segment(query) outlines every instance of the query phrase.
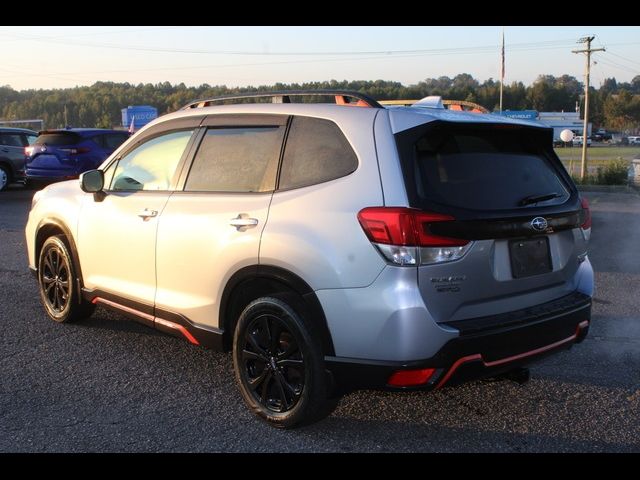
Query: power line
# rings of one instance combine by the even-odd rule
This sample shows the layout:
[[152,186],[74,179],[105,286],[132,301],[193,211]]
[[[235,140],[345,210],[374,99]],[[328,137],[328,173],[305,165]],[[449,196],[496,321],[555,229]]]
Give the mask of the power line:
[[619,58],[621,59],[640,66],[640,63],[622,56],[614,53],[609,50],[608,52],[609,54]]
[[640,73],[637,69],[633,69],[633,68],[626,65],[623,65],[609,58],[606,58],[598,57],[598,62],[617,69],[625,71],[629,73],[636,74]]
[[[493,52],[497,46],[493,45],[447,48],[441,49],[382,50],[372,51],[336,51],[314,52],[293,51],[287,52],[243,51],[237,50],[207,50],[151,47],[127,45],[121,45],[112,43],[90,42],[78,43],[80,42],[60,40],[56,37],[51,37],[35,35],[12,33],[4,33],[4,35],[13,36],[23,39],[84,47],[108,48],[124,50],[165,53],[234,55],[247,56],[323,56],[336,55],[343,56],[376,55],[421,54],[450,54],[462,51],[474,52],[489,51]],[[566,47],[570,41],[562,39],[537,42],[529,42],[509,45],[509,49],[550,48]]]

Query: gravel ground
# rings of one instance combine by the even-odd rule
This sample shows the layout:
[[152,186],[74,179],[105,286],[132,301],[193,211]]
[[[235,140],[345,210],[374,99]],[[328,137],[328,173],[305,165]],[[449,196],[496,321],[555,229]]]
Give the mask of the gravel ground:
[[589,193],[594,219],[591,254],[597,282],[590,336],[581,344],[532,366],[532,380],[523,386],[510,382],[476,382],[432,393],[409,393],[359,392],[346,396],[332,415],[320,423],[292,431],[278,431],[261,423],[246,409],[234,384],[231,355],[208,351],[154,331],[99,308],[90,320],[77,325],[59,325],[47,319],[40,304],[35,281],[28,272],[23,231],[32,193],[15,186],[0,195],[0,452],[378,452],[640,452],[640,255],[637,249],[640,232],[640,196],[627,193]]

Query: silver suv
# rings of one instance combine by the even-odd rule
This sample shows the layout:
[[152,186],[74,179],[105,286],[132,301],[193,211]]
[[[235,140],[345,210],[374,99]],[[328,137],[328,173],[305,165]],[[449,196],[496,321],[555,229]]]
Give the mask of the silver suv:
[[[385,108],[372,99],[352,91],[261,93],[199,101],[149,124],[121,146],[96,170],[84,173],[80,180],[54,184],[35,194],[26,230],[30,269],[36,274],[46,314],[60,323],[90,316],[96,304],[119,311],[145,324],[204,347],[232,350],[236,379],[245,402],[257,415],[280,428],[316,421],[330,413],[341,394],[357,388],[436,389],[473,378],[510,372],[544,355],[570,347],[587,336],[594,276],[586,253],[591,224],[589,210],[552,148],[552,129],[499,116],[445,110],[437,99],[429,98],[410,107]],[[302,95],[330,95],[333,104],[290,102]]]

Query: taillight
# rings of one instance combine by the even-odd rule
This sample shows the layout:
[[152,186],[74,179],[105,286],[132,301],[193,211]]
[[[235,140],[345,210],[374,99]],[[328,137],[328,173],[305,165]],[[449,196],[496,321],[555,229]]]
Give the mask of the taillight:
[[371,242],[375,244],[384,257],[393,264],[410,266],[410,265],[438,263],[455,260],[464,255],[472,244],[467,240],[435,235],[429,229],[429,224],[456,220],[452,216],[437,213],[425,212],[415,209],[403,207],[369,207],[361,210],[358,214],[358,219],[365,233]]
[[581,198],[582,215],[582,219],[581,228],[584,230],[590,229],[592,225],[592,221],[591,214],[588,201],[585,197]]
[[24,152],[26,156],[31,156],[34,150],[34,147],[32,146],[28,146],[24,148]]

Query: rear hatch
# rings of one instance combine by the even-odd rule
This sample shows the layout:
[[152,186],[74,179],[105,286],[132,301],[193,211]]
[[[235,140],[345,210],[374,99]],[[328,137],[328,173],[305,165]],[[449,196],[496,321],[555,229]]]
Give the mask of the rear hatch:
[[27,169],[74,171],[75,169],[77,156],[89,152],[89,149],[78,145],[83,139],[80,135],[74,132],[58,131],[46,131],[40,133],[34,144],[30,147],[26,147],[27,159]]
[[588,211],[582,203],[577,190],[552,148],[552,130],[524,125],[459,123],[435,121],[395,134],[410,206],[420,212],[414,218],[420,241],[418,280],[422,296],[435,321],[442,322],[489,316],[521,309],[551,301],[576,290],[576,273],[586,251],[588,238],[581,225],[587,226]]

